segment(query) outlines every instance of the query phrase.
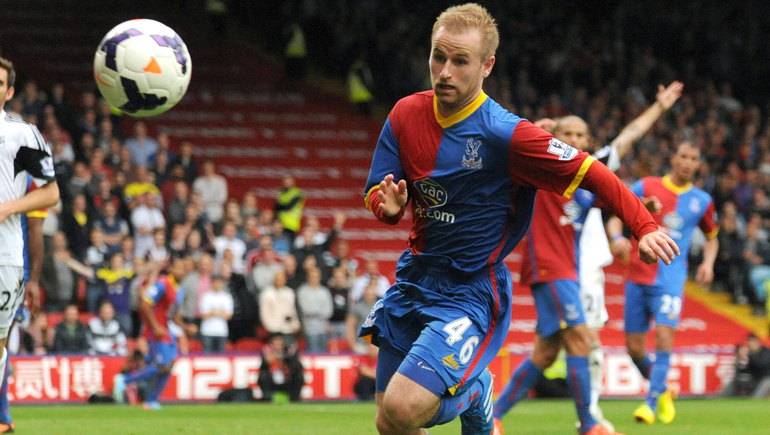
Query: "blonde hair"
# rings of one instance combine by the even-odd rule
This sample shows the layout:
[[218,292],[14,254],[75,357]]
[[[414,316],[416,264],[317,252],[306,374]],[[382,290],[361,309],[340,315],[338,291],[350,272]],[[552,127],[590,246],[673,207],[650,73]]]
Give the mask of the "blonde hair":
[[461,5],[454,6],[447,9],[439,15],[434,24],[431,37],[432,42],[438,30],[443,27],[449,32],[458,33],[464,33],[473,29],[478,29],[481,36],[481,58],[482,62],[491,56],[494,55],[499,44],[499,34],[495,20],[485,8],[475,3],[469,3]]

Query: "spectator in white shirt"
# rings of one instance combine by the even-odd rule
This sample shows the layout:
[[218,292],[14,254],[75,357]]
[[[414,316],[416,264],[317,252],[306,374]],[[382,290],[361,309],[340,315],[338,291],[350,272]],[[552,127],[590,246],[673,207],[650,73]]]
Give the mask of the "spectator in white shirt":
[[99,316],[93,318],[89,321],[87,337],[90,349],[89,352],[92,355],[119,355],[124,356],[128,354],[126,344],[126,337],[117,320],[114,319],[114,309],[112,303],[108,301],[104,301],[99,308]]
[[373,281],[377,282],[377,296],[382,299],[390,286],[390,281],[383,275],[379,271],[379,266],[377,260],[373,259],[369,259],[366,263],[366,270],[362,275],[355,279],[351,287],[350,298],[351,302],[357,302],[362,299],[365,290],[369,283]]
[[200,194],[209,221],[215,224],[219,224],[222,220],[224,211],[223,207],[228,197],[228,186],[225,178],[215,173],[215,165],[214,161],[209,159],[203,162],[202,168],[203,174],[196,179],[192,185],[193,191]]
[[228,292],[224,290],[225,282],[221,275],[217,274],[212,277],[212,290],[205,294],[201,302],[200,311],[203,319],[201,323],[200,330],[204,351],[206,353],[223,353],[229,332],[228,327],[228,321],[232,318],[234,306],[233,298]]
[[156,228],[153,233],[153,238],[154,244],[148,252],[148,260],[155,262],[164,262],[168,260],[170,255],[166,247],[167,238],[165,229]]
[[296,300],[294,290],[286,286],[286,276],[285,272],[281,270],[275,274],[274,281],[274,285],[262,290],[259,295],[259,306],[260,316],[262,324],[269,333],[274,334],[283,334],[288,337],[290,342],[294,342],[296,333],[299,332],[300,324],[296,308]]
[[137,257],[145,257],[154,245],[154,241],[153,234],[156,229],[164,229],[166,224],[165,219],[161,211],[157,208],[153,194],[148,192],[138,198],[139,205],[134,209],[131,215],[131,222],[135,230],[134,245],[134,255]]
[[222,235],[216,238],[214,243],[216,254],[216,260],[219,264],[223,259],[225,251],[230,250],[233,256],[233,271],[239,274],[244,274],[245,264],[244,259],[246,251],[246,245],[244,241],[236,237],[237,233],[237,227],[232,221],[226,221],[223,227]]

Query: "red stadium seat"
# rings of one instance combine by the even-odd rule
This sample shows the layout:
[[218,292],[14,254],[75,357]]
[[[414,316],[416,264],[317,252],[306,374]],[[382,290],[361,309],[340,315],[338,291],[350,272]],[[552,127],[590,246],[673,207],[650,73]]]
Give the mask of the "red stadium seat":
[[188,351],[191,353],[198,353],[203,352],[203,346],[201,341],[193,339],[188,339]]
[[262,342],[260,339],[256,338],[245,337],[240,339],[236,342],[234,347],[236,351],[245,352],[256,352],[260,351],[262,346]]

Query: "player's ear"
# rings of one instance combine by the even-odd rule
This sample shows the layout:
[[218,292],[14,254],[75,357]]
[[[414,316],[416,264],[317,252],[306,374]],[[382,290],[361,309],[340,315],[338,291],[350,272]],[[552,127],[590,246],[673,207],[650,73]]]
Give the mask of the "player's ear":
[[5,100],[6,101],[8,101],[12,99],[15,92],[15,87],[11,86],[12,87],[9,87],[6,93]]
[[482,73],[483,78],[487,78],[491,73],[493,67],[495,63],[495,59],[496,59],[494,55],[492,55],[483,62],[482,67],[483,70]]

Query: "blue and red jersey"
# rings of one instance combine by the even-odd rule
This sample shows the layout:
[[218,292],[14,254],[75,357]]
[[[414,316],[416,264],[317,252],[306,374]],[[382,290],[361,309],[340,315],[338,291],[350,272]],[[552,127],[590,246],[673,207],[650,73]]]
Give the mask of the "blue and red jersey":
[[[21,225],[24,242],[23,247],[24,269],[24,279],[26,283],[29,279],[29,276],[31,267],[29,259],[29,253],[28,246],[29,242],[28,233],[28,218],[47,218],[47,209],[42,209],[21,214]],[[27,178],[27,194],[38,188],[32,177],[28,175]]]
[[521,285],[530,285],[542,282],[552,282],[556,280],[578,280],[579,256],[579,244],[582,228],[590,209],[595,204],[595,194],[579,188],[571,199],[549,192],[539,192],[535,204],[533,223],[529,232],[521,272]]
[[[165,275],[160,277],[154,285],[148,287],[144,294],[142,295],[142,299],[153,307],[153,313],[158,323],[165,328],[168,324],[169,320],[173,318],[182,300],[183,292],[172,275]],[[147,340],[154,341],[159,341],[165,343],[173,343],[174,339],[170,332],[160,340],[155,337],[151,328],[145,323],[143,331],[143,335]]]
[[657,197],[661,203],[661,212],[652,214],[660,229],[669,235],[678,245],[682,254],[675,258],[667,267],[661,260],[654,264],[646,264],[638,258],[638,242],[634,240],[628,278],[632,282],[644,285],[669,286],[682,286],[687,278],[687,255],[694,229],[699,226],[708,239],[716,237],[718,232],[713,201],[709,194],[695,187],[690,183],[684,186],[676,186],[667,176],[662,177],[645,177],[635,183],[631,190],[639,197]]
[[403,215],[404,209],[396,216],[387,216],[379,210],[378,184],[389,174],[393,174],[395,181],[406,180],[412,208],[413,224],[408,241],[408,248],[419,262],[470,274],[502,261],[525,235],[532,219],[536,189],[548,190],[570,198],[581,183],[600,194],[603,200],[622,209],[624,221],[632,223],[635,234],[642,235],[655,230],[654,222],[630,193],[624,196],[624,187],[604,165],[591,165],[596,159],[553,138],[550,134],[504,109],[482,92],[469,106],[448,118],[441,115],[432,90],[414,94],[399,101],[390,113],[378,140],[365,190],[365,203],[383,223],[396,224]]

